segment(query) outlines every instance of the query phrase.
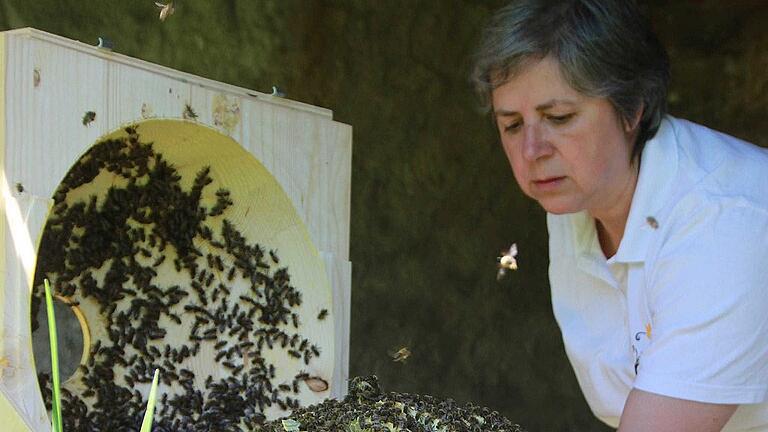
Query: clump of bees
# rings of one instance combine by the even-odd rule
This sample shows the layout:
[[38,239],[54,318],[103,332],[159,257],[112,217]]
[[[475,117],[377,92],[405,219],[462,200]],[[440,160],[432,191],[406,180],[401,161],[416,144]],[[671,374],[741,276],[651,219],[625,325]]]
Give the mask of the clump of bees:
[[[264,423],[266,408],[297,409],[301,384],[315,391],[327,390],[328,382],[301,371],[287,382],[275,382],[279,366],[265,357],[266,351],[281,351],[305,367],[321,354],[320,348],[299,333],[298,307],[302,304],[301,292],[292,285],[287,266],[280,266],[278,254],[248,240],[227,217],[227,209],[235,203],[228,189],[216,190],[215,203],[208,207],[203,200],[205,189],[213,182],[209,166],[198,171],[190,189],[183,188],[181,173],[148,143],[141,142],[137,127],[126,127],[127,136],[98,142],[70,169],[54,195],[54,206],[42,235],[34,286],[41,287],[44,277],[50,280],[57,296],[71,304],[98,310],[107,334],[92,341],[87,362],[79,367],[82,392],[62,389],[62,410],[65,430],[132,430],[141,423],[146,402],[136,387],[148,386],[157,368],[163,381],[155,417],[155,431],[229,430],[249,429]],[[78,201],[73,193],[91,184],[97,176],[107,174],[118,180],[101,195]],[[223,377],[197,376],[190,364],[212,363]],[[50,407],[50,377],[42,372],[38,377],[45,403]],[[32,329],[39,327],[36,318],[43,291],[37,288],[32,299]],[[157,275],[172,272],[174,284],[166,284]],[[216,233],[207,222],[218,220]],[[246,295],[232,287],[248,287]],[[322,321],[328,313],[326,309],[316,318]]]
[[269,432],[299,431],[326,432],[348,431],[393,432],[405,431],[418,432],[461,432],[472,431],[523,432],[522,428],[495,411],[471,404],[461,405],[450,399],[443,400],[430,396],[391,392],[382,394],[376,376],[355,377],[350,381],[348,394],[342,401],[334,400],[327,400],[319,404],[294,410],[290,416],[264,424],[262,431]]

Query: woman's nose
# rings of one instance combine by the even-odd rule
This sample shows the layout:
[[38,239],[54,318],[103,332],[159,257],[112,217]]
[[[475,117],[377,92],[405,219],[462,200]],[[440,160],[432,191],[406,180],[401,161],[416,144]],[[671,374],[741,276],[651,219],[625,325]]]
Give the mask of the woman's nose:
[[546,138],[541,128],[538,124],[528,124],[524,126],[524,131],[523,154],[526,159],[533,161],[552,154],[552,147]]

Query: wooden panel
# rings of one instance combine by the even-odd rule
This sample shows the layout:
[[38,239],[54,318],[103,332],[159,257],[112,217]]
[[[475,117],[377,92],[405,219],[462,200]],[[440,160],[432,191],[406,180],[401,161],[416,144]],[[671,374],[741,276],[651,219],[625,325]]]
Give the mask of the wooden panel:
[[349,355],[351,298],[351,262],[337,258],[331,253],[321,253],[331,280],[333,291],[333,315],[335,332],[337,368],[334,372],[331,387],[331,397],[341,399],[347,395],[349,374]]
[[331,252],[344,259],[348,258],[351,163],[351,127],[297,111],[285,108],[275,108],[256,101],[245,100],[243,106],[243,146],[260,160],[274,175],[285,191],[293,200],[298,212],[306,223],[318,249]]
[[238,95],[226,92],[217,91],[197,85],[192,85],[190,91],[191,95],[190,100],[190,107],[198,117],[194,120],[214,128],[220,132],[226,134],[242,144],[243,136],[243,119],[242,112],[243,98]]
[[2,331],[3,351],[0,355],[5,365],[0,376],[0,388],[15,404],[20,414],[34,430],[41,430],[47,427],[48,420],[39,389],[28,384],[37,382],[31,343],[31,331],[29,323],[30,297],[29,292],[34,271],[34,262],[38,235],[42,230],[52,200],[27,193],[12,195],[6,194],[2,197],[7,218],[3,224],[9,234],[6,238],[5,251],[7,265],[5,269]]
[[12,402],[0,389],[0,417],[3,421],[3,429],[12,432],[27,432],[31,430],[29,425],[25,424],[23,419],[19,416],[17,407]]
[[109,118],[110,131],[124,124],[150,118],[182,118],[185,107],[190,101],[190,85],[172,77],[160,76],[149,71],[141,69],[129,64],[111,62],[108,67],[107,81],[105,85],[108,94],[109,105],[107,114]]
[[[100,136],[108,132],[107,99],[106,84],[107,62],[101,58],[83,55],[78,51],[58,46],[27,36],[8,37],[8,76],[6,113],[7,117],[6,174],[10,184],[22,183],[25,189],[35,195],[50,196],[73,162]],[[89,111],[96,112],[96,117],[91,123],[83,124],[84,115]],[[38,71],[39,80],[36,86],[35,71]]]
[[[99,138],[127,123],[147,118],[185,118],[231,136],[260,161],[278,181],[309,231],[310,238],[322,255],[333,292],[334,363],[332,375],[324,365],[313,374],[332,376],[331,396],[344,397],[348,377],[351,265],[348,261],[352,128],[333,121],[329,110],[209,80],[31,29],[0,33],[0,165],[3,174],[0,178],[0,246],[0,277],[2,281],[0,297],[0,388],[33,430],[45,430],[50,426],[38,390],[29,383],[36,382],[29,331],[29,295],[36,251],[54,190],[74,162]],[[84,123],[85,113],[95,112],[94,120]],[[195,113],[194,118],[184,111],[188,104]],[[18,183],[24,191],[15,190]]]
[[[0,180],[7,184],[5,169],[6,126],[6,118],[5,114],[6,104],[6,55],[7,51],[6,46],[6,37],[4,33],[0,33]],[[5,261],[5,254],[6,216],[6,208],[4,196],[10,194],[10,190],[0,190],[0,281],[6,281]],[[3,324],[5,315],[4,309],[6,290],[4,287],[0,287],[0,326]],[[0,358],[2,358],[4,353],[4,338],[0,336]]]

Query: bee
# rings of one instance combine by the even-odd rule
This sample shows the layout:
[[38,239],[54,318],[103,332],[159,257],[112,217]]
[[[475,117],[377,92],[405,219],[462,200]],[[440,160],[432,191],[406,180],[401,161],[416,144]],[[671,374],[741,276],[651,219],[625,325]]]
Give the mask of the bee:
[[408,347],[403,346],[403,347],[394,352],[389,353],[393,360],[393,361],[398,362],[404,362],[410,357],[412,353]]
[[184,119],[193,120],[198,118],[198,116],[191,106],[190,104],[185,104],[185,107],[182,115]]
[[328,313],[328,310],[326,309],[322,309],[319,313],[317,317],[318,320],[323,320],[327,317]]
[[279,264],[279,259],[275,251],[274,250],[270,250],[269,253],[271,258],[275,264]]
[[169,1],[166,5],[160,2],[155,2],[155,4],[160,10],[159,15],[159,20],[164,21],[176,11],[173,5],[173,1]]
[[650,227],[654,229],[658,229],[659,225],[657,220],[652,216],[648,216],[646,219],[646,221]]
[[87,111],[84,115],[82,119],[82,125],[87,126],[96,119],[96,113],[93,111]]
[[501,280],[506,274],[506,270],[517,270],[518,266],[517,265],[516,257],[518,252],[517,247],[515,242],[510,247],[508,251],[501,251],[502,256],[498,257],[498,265],[497,280]]
[[15,185],[15,187],[18,193],[23,193],[24,191],[24,187],[22,183],[18,182]]

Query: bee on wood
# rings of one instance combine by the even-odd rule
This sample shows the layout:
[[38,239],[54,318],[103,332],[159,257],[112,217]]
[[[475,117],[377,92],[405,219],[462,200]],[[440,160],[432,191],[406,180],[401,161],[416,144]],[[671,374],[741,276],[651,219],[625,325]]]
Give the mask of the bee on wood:
[[275,264],[279,264],[280,261],[278,256],[277,255],[275,250],[270,250],[269,253],[271,258]]
[[24,191],[24,187],[21,182],[17,182],[15,185],[15,187],[18,193],[23,193]]
[[328,313],[328,310],[326,309],[322,309],[319,313],[317,317],[318,320],[323,320],[327,317]]
[[84,126],[88,126],[91,122],[95,121],[96,117],[96,113],[93,111],[87,111],[84,115],[82,119],[82,123]]
[[197,119],[199,117],[198,116],[191,106],[190,104],[185,104],[185,107],[182,115],[184,119],[193,120]]

